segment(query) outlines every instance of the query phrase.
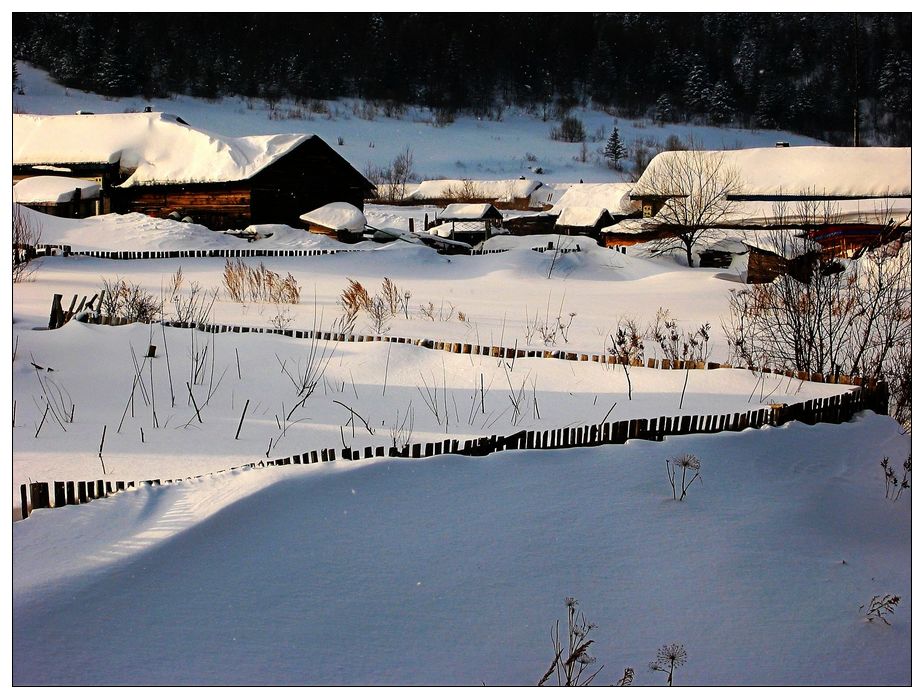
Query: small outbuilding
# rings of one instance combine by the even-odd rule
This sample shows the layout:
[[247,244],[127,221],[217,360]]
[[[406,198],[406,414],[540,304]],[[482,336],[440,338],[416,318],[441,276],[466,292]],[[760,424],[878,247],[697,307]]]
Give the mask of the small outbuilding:
[[22,179],[13,186],[13,201],[43,213],[66,218],[83,218],[100,213],[100,184],[93,181],[69,177],[44,175]]
[[601,242],[603,229],[614,224],[614,218],[606,208],[583,206],[570,206],[562,209],[555,223],[555,231],[570,235],[581,235],[589,237]]
[[319,233],[336,238],[342,242],[353,243],[362,241],[367,222],[364,213],[353,205],[346,202],[334,202],[320,207],[300,216],[300,220],[305,224],[309,232]]

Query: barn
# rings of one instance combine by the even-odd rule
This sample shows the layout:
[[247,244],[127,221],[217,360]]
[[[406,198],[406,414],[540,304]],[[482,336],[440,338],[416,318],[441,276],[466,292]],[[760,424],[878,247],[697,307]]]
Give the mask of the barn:
[[372,195],[374,186],[323,140],[314,135],[296,134],[226,137],[193,127],[175,115],[156,112],[143,113],[56,115],[14,115],[13,146],[13,182],[37,175],[66,175],[90,180],[100,184],[100,213],[139,212],[162,218],[175,213],[217,230],[246,228],[249,224],[282,223],[298,226],[300,214],[337,200],[362,208],[364,199]]

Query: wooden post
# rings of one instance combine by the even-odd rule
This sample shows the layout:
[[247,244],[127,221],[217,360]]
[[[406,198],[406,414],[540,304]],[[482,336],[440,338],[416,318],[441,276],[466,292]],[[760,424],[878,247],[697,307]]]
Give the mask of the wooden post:
[[59,328],[63,323],[64,313],[61,304],[62,294],[54,294],[49,319],[49,323],[48,328],[53,330]]
[[57,508],[62,507],[66,505],[65,486],[65,482],[54,481],[53,485],[54,495],[54,507]]
[[26,484],[21,484],[20,488],[21,508],[21,516],[23,520],[29,516],[29,505],[27,495],[27,488]]

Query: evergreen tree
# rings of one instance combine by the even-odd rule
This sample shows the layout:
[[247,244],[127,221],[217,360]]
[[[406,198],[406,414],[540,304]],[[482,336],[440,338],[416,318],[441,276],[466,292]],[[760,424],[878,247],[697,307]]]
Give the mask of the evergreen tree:
[[675,117],[675,112],[672,101],[667,93],[662,93],[657,100],[655,108],[655,120],[661,123],[670,122],[674,121]]
[[615,125],[604,149],[604,157],[611,162],[611,166],[620,170],[619,161],[627,156],[627,151],[624,144],[619,135],[618,129]]
[[709,115],[713,123],[720,124],[728,123],[731,119],[734,113],[733,100],[730,89],[725,81],[721,80],[715,84],[710,93],[709,100]]

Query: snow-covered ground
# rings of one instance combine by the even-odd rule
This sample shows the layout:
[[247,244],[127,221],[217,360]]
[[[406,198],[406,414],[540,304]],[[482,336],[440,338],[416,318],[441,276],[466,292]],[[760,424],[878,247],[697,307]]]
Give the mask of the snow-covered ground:
[[[839,393],[847,387],[760,378],[744,370],[691,371],[685,388],[685,372],[632,368],[630,401],[626,373],[593,363],[522,357],[513,362],[392,343],[327,343],[263,334],[217,334],[136,324],[115,328],[72,323],[47,331],[52,295],[89,296],[119,278],[159,298],[180,266],[185,282],[219,290],[211,318],[221,324],[329,330],[343,313],[339,297],[352,279],[376,294],[386,277],[411,296],[379,333],[367,312],[356,318],[356,333],[600,354],[622,318],[635,318],[643,329],[665,308],[685,331],[710,322],[711,361],[728,359],[722,325],[728,294],[742,283],[733,270],[688,269],[672,260],[597,248],[588,239],[568,238],[564,256],[532,251],[558,236],[492,240],[504,254],[447,257],[408,242],[351,246],[283,226],[262,226],[253,242],[191,224],[132,215],[66,221],[36,214],[44,243],[68,244],[77,250],[353,249],[333,256],[245,258],[301,285],[299,304],[236,303],[223,291],[223,259],[106,260],[81,256],[43,258],[31,279],[13,286],[13,506],[28,480],[199,478],[159,487],[144,486],[78,507],[38,511],[13,526],[13,683],[29,684],[534,684],[552,661],[549,628],[565,615],[564,597],[576,597],[594,629],[592,652],[605,667],[595,684],[611,684],[634,666],[637,684],[663,684],[664,677],[646,670],[662,644],[684,643],[688,656],[675,685],[886,685],[911,683],[911,494],[887,501],[879,461],[886,456],[898,467],[910,451],[910,439],[892,419],[866,412],[844,425],[801,425],[582,449],[498,453],[484,458],[447,456],[214,471],[321,448],[388,446],[413,413],[412,442],[664,415],[736,412]],[[384,164],[409,141],[422,176],[507,177],[527,174],[527,150],[559,181],[612,181],[612,170],[572,160],[576,146],[550,142],[547,123],[510,112],[501,123],[462,119],[443,129],[407,118],[362,121],[340,102],[332,119],[269,121],[265,107],[228,99],[215,103],[182,97],[154,106],[226,135],[314,130],[333,143],[356,165]],[[20,66],[27,91],[14,104],[33,113],[139,110],[146,103],[65,92],[28,66]],[[664,461],[686,453],[700,457],[703,473],[683,502],[672,501]],[[374,227],[420,230],[432,207],[366,207],[365,216]],[[775,134],[696,129],[711,147],[800,139]],[[859,607],[885,593],[902,597],[890,626],[865,621]],[[325,372],[304,405],[291,378],[320,363]],[[619,122],[630,138],[672,130]],[[42,419],[46,398],[72,420]],[[611,116],[586,112],[587,125],[612,125]],[[540,330],[558,329],[547,344]],[[662,356],[651,342],[646,356]]]
[[[573,595],[595,628],[593,654],[605,667],[595,684],[611,684],[631,665],[638,685],[664,684],[664,677],[646,670],[661,644],[684,643],[689,661],[676,672],[675,685],[864,685],[911,683],[910,499],[886,502],[877,463],[886,454],[899,463],[907,453],[907,440],[889,418],[867,414],[850,424],[783,427],[555,452],[505,452],[481,459],[447,456],[411,461],[383,459],[361,466],[275,467],[157,488],[143,488],[83,506],[40,512],[14,527],[13,682],[19,684],[536,684],[552,659],[549,628],[565,615],[563,598]],[[681,503],[671,500],[663,460],[687,452],[700,456],[704,478]],[[865,621],[858,608],[884,592],[902,596],[890,626]]]
[[[25,95],[13,95],[14,110],[36,114],[72,114],[80,109],[98,114],[131,111],[142,112],[145,107],[177,115],[198,128],[228,136],[292,133],[315,133],[331,145],[358,170],[387,166],[408,145],[413,153],[413,169],[420,179],[460,178],[477,179],[537,178],[544,182],[608,182],[629,177],[626,173],[617,173],[607,167],[601,154],[614,125],[614,116],[590,108],[575,110],[593,141],[588,143],[589,155],[586,163],[580,160],[581,145],[550,140],[550,129],[557,124],[513,108],[506,111],[501,122],[459,115],[454,123],[441,127],[432,124],[429,110],[411,109],[401,118],[389,118],[379,113],[373,121],[354,116],[355,99],[324,103],[330,115],[307,114],[305,109],[282,100],[274,114],[286,116],[300,112],[298,118],[270,118],[271,111],[262,100],[227,98],[214,101],[178,95],[170,99],[110,98],[67,89],[49,80],[45,72],[23,63],[18,64]],[[660,126],[645,120],[618,119],[621,139],[630,146],[638,139],[652,147],[673,135],[685,140],[691,136],[708,149],[772,146],[781,139],[794,145],[818,145],[815,139],[779,131],[738,129],[671,124]],[[344,145],[336,145],[342,136]]]

